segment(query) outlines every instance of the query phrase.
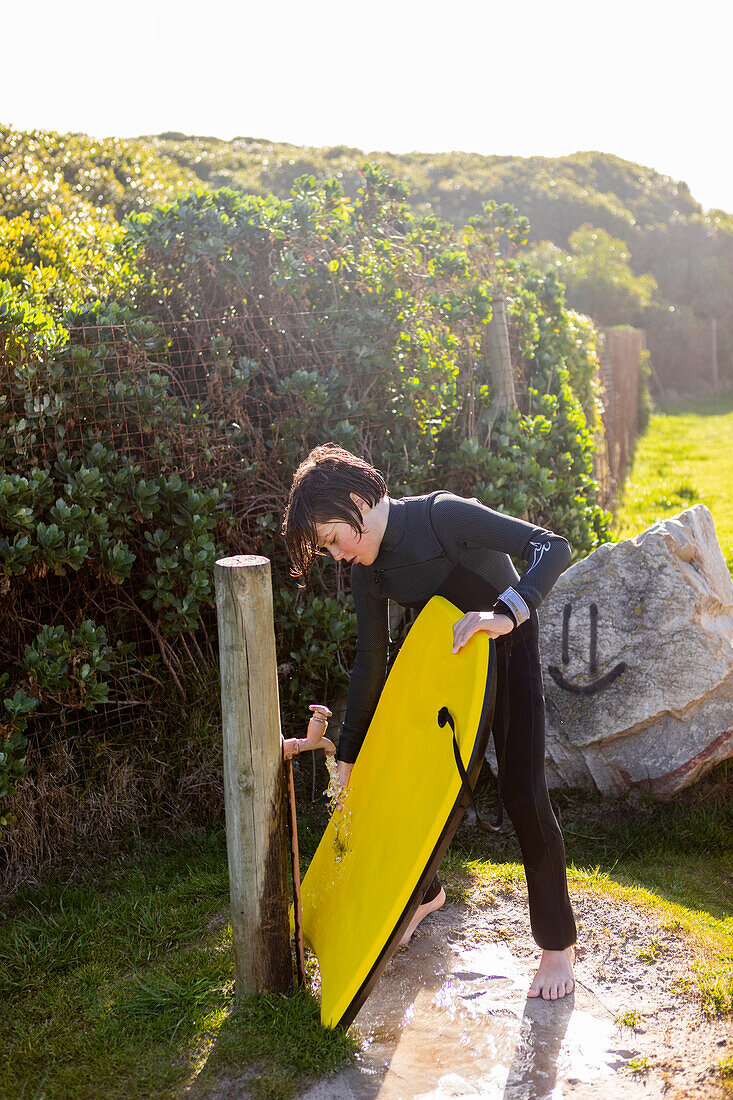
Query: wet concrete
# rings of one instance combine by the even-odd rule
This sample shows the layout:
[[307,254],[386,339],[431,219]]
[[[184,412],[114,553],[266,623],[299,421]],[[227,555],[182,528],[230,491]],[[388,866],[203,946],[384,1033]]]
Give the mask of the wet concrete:
[[474,921],[464,929],[460,909],[451,907],[426,920],[408,948],[397,952],[352,1027],[363,1043],[357,1065],[302,1092],[300,1100],[445,1100],[458,1097],[482,1097],[488,1100],[557,1100],[570,1095],[573,1100],[650,1097],[649,1084],[617,1071],[638,1053],[616,1026],[614,1014],[593,991],[578,981],[574,994],[554,1003],[525,997],[537,962],[537,953],[514,954],[506,942],[481,934]]

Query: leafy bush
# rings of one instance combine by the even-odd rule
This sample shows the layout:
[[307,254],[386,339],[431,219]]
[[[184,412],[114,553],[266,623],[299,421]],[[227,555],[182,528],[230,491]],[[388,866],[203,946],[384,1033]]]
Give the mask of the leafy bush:
[[[658,284],[661,313],[647,306],[639,321],[646,330],[658,384],[679,390],[710,386],[711,320],[716,320],[720,380],[724,386],[733,376],[733,217],[717,209],[704,213],[685,183],[607,153],[586,152],[560,158],[490,156],[455,152],[439,154],[373,154],[382,171],[403,181],[414,210],[446,219],[460,228],[482,213],[486,200],[512,205],[530,220],[532,245],[552,263],[566,257],[572,235],[585,225],[594,226],[600,250],[614,267],[622,250],[630,256],[620,263],[617,282],[598,271],[600,258],[582,247],[570,266],[585,265],[578,299],[571,289],[569,304],[592,314],[597,322],[612,326],[630,320],[635,307],[648,298],[653,280]],[[130,212],[149,209],[197,186],[226,187],[250,195],[275,195],[287,203],[298,177],[337,177],[350,201],[357,199],[362,180],[360,151],[342,146],[328,149],[299,147],[241,136],[230,141],[172,133],[132,140],[94,138],[0,127],[0,278],[27,279],[34,290],[68,298],[81,292],[134,300],[134,290],[121,288],[128,275],[107,252],[107,242],[117,234],[116,222]],[[2,236],[7,235],[11,247],[3,250]]]
[[548,265],[562,280],[565,285],[568,298],[576,309],[591,316],[599,325],[638,324],[657,291],[656,280],[649,274],[635,275],[630,264],[631,254],[624,241],[595,226],[583,223],[569,238],[570,252],[566,254],[548,241],[529,254],[531,260]]
[[[528,233],[527,220],[491,202],[464,231],[410,209],[404,187],[375,166],[365,166],[361,190],[352,201],[336,179],[299,178],[289,200],[200,189],[128,218],[113,241],[113,263],[122,273],[116,300],[54,299],[55,317],[6,282],[0,291],[0,367],[3,377],[0,501],[0,574],[8,596],[5,711],[10,715],[1,766],[9,783],[25,769],[26,734],[40,752],[51,728],[70,729],[90,711],[103,710],[105,736],[112,738],[128,707],[138,716],[135,737],[155,742],[161,699],[199,700],[203,668],[212,663],[212,564],[226,552],[260,552],[272,559],[284,721],[301,720],[308,701],[330,698],[346,680],[353,656],[354,616],[344,605],[341,571],[315,572],[309,593],[294,590],[278,526],[294,469],[310,447],[329,438],[363,454],[385,472],[394,496],[449,486],[565,533],[579,555],[607,536],[607,516],[597,507],[591,471],[597,361],[589,323],[568,312],[558,280],[529,270],[515,258]],[[505,294],[517,353],[521,408],[494,423],[485,337],[496,293]],[[22,624],[9,625],[15,606],[27,609]]]
[[[27,726],[31,717],[37,743],[56,724],[77,724],[84,713],[108,705],[108,712],[153,703],[155,685],[160,686],[159,660],[182,689],[187,669],[173,643],[201,628],[202,614],[211,608],[216,538],[228,529],[224,508],[229,487],[209,473],[208,424],[192,416],[188,401],[172,395],[173,374],[141,369],[146,354],[166,351],[163,330],[149,323],[126,331],[125,355],[100,341],[92,348],[74,342],[81,330],[63,330],[39,307],[28,307],[8,283],[0,284],[0,370],[2,374],[0,511],[0,589],[6,598],[3,605],[5,718],[0,757],[0,798],[5,802],[26,770]],[[186,466],[200,472],[207,485],[186,482],[178,471]],[[183,454],[195,443],[186,463]]]

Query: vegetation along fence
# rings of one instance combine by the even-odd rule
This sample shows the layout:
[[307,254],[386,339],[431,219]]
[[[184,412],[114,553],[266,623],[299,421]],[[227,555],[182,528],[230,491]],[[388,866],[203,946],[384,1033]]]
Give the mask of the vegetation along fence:
[[75,308],[63,326],[0,281],[0,585],[0,684],[4,712],[0,735],[0,878],[7,887],[78,851],[86,836],[99,844],[151,822],[188,826],[222,819],[221,744],[212,585],[213,562],[231,553],[260,553],[271,559],[283,723],[299,722],[312,698],[331,698],[346,681],[353,657],[355,619],[344,596],[349,576],[340,569],[315,567],[307,591],[294,587],[279,530],[293,469],[311,446],[330,439],[364,455],[384,471],[395,496],[445,487],[564,533],[579,557],[609,536],[593,465],[595,445],[603,436],[597,333],[591,321],[567,309],[557,278],[517,264],[510,255],[525,233],[522,218],[494,207],[461,234],[406,209],[396,184],[369,171],[360,201],[348,205],[331,184],[306,183],[288,204],[224,192],[194,195],[139,217],[125,242],[127,302]]

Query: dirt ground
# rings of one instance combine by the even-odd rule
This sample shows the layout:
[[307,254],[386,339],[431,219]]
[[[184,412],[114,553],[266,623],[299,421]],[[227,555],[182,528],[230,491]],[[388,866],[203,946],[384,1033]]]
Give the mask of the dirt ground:
[[[693,991],[695,948],[674,921],[656,919],[626,903],[577,892],[571,893],[579,934],[575,992],[554,1003],[525,997],[540,954],[530,934],[524,888],[509,886],[491,890],[477,888],[467,902],[447,905],[424,920],[407,947],[398,949],[352,1026],[362,1044],[356,1065],[302,1088],[297,1100],[450,1100],[467,1097],[497,1100],[672,1100],[733,1097],[717,1071],[718,1061],[733,1054],[733,1027],[730,1018],[705,1018]],[[248,1100],[255,1070],[240,1077],[220,1079],[206,1100]]]
[[631,906],[589,895],[572,898],[580,932],[575,994],[553,1004],[525,997],[539,954],[531,937],[523,891],[510,889],[497,894],[482,893],[466,904],[449,905],[423,922],[407,948],[399,949],[353,1025],[363,1041],[358,1065],[302,1091],[300,1100],[356,1100],[363,1097],[399,1100],[443,1100],[452,1097],[508,1098],[512,1100],[645,1098],[722,1097],[725,1093],[716,1067],[719,1060],[733,1052],[733,1036],[730,1019],[706,1019],[684,981],[692,975],[693,954],[689,941],[672,922],[655,921]]

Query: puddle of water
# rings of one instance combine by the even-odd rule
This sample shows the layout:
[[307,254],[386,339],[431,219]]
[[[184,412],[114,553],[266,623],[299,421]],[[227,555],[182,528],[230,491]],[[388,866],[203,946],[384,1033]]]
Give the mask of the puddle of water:
[[448,1098],[478,1096],[491,1100],[559,1100],[570,1092],[592,1086],[585,1095],[608,1095],[609,1078],[613,1077],[612,1095],[631,1099],[638,1093],[614,1072],[633,1052],[618,1050],[619,1036],[610,1013],[580,987],[574,995],[552,1003],[526,998],[533,960],[518,960],[504,943],[491,942],[468,948],[449,941],[436,923],[410,950],[396,954],[352,1026],[363,1044],[358,1067],[305,1093],[307,1100],[361,1100],[444,1100]]
[[[357,1018],[356,1029],[364,1038],[363,1065],[375,1061],[389,1068],[387,1077],[398,1077],[402,1086],[409,1082],[411,1096],[425,1100],[440,1100],[448,1096],[504,1096],[508,1087],[516,1097],[551,1096],[557,1077],[572,1078],[579,1082],[612,1075],[615,1056],[609,1053],[615,1028],[612,1020],[598,1019],[575,1007],[572,998],[564,1004],[527,1001],[528,972],[503,943],[491,943],[454,952],[436,990],[432,987],[438,974],[424,975],[430,964],[430,958],[419,959],[422,983],[397,1027],[390,1028],[375,999],[366,1018],[364,1012]],[[393,997],[403,983],[384,982],[384,990],[375,991],[380,1002]],[[396,959],[394,969],[411,968],[406,960]],[[392,1091],[385,1079],[386,1090],[375,1095],[388,1097]]]

